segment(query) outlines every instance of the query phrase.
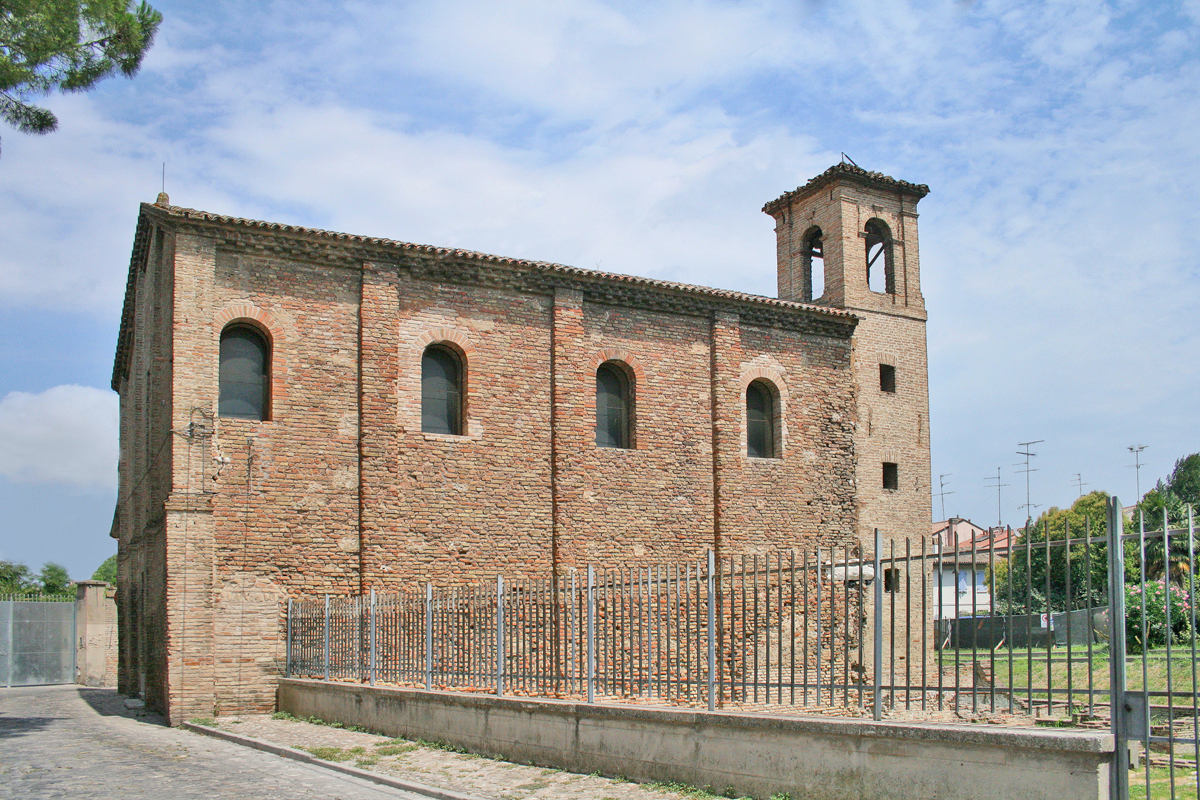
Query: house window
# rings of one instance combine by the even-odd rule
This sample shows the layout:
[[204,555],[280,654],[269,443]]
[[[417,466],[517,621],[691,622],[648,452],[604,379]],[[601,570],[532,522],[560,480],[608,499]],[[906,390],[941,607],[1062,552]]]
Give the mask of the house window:
[[458,354],[449,348],[441,345],[430,345],[424,352],[422,359],[422,431],[428,433],[455,435],[462,435],[463,364]]
[[774,393],[769,385],[762,381],[753,381],[746,389],[746,412],[747,456],[754,458],[776,458],[776,436],[778,429],[778,417]]
[[633,382],[627,372],[616,361],[606,361],[596,371],[596,447],[613,447],[624,450],[633,449]]
[[886,490],[899,490],[898,466],[896,463],[884,462],[882,465],[882,476],[883,488]]
[[219,358],[219,390],[218,411],[219,417],[261,421],[268,420],[270,401],[270,345],[266,338],[257,328],[244,324],[234,324],[225,328],[221,335]]
[[880,391],[888,393],[896,393],[896,370],[893,365],[883,364],[879,364]]

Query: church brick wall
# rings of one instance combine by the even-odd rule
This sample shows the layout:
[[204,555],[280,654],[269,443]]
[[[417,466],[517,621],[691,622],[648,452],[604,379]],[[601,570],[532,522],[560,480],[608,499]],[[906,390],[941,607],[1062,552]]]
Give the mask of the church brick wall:
[[[134,674],[148,674],[149,699],[173,720],[272,706],[272,686],[284,656],[282,611],[287,597],[391,591],[423,582],[473,584],[602,566],[630,566],[700,560],[711,547],[722,557],[854,543],[872,508],[861,489],[877,469],[872,441],[878,398],[865,403],[860,359],[923,344],[923,325],[898,335],[883,325],[854,340],[855,318],[843,312],[490,257],[231,220],[167,206],[144,206],[140,229],[162,230],[169,245],[155,263],[152,232],[134,256],[159,265],[131,285],[113,385],[122,395],[122,498],[145,470],[147,442],[165,441],[158,482],[132,491],[113,533],[121,539],[122,577],[160,609],[154,622],[123,626],[122,686],[135,691]],[[271,416],[262,422],[217,417],[220,335],[231,321],[257,326],[271,341]],[[465,360],[465,432],[461,437],[421,431],[421,355],[427,344],[451,346]],[[620,361],[634,383],[634,445],[628,450],[595,446],[596,368],[607,360]],[[746,386],[755,379],[771,383],[780,409],[776,459],[748,458],[746,446]],[[166,359],[158,384],[138,376],[152,358]],[[161,633],[162,651],[150,659],[132,652]],[[928,434],[902,456],[928,463]],[[901,418],[889,438],[909,435]]]

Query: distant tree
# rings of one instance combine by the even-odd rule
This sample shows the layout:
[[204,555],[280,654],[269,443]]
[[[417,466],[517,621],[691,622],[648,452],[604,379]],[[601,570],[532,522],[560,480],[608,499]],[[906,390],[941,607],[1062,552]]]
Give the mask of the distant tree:
[[0,561],[0,595],[15,594],[22,594],[27,592],[30,588],[31,575],[27,566],[21,563],[6,561]]
[[1194,453],[1178,460],[1167,482],[1170,491],[1185,505],[1191,505],[1194,511],[1200,511],[1200,453]]
[[117,555],[113,554],[102,563],[94,572],[91,579],[98,581],[104,581],[111,584],[116,585],[117,579]]
[[[1107,605],[1107,525],[1106,518],[1107,492],[1097,491],[1080,497],[1068,509],[1050,508],[1019,533],[1010,556],[997,564],[991,583],[998,604],[1010,613],[1042,613],[1047,611],[1047,598],[1052,611],[1083,608],[1087,606],[1089,574],[1092,606]],[[1127,542],[1124,548],[1127,574],[1132,565],[1136,565],[1136,543]],[[1076,543],[1070,545],[1070,580],[1068,604],[1067,546],[1052,544],[1068,538]],[[1091,549],[1085,542],[1090,531]],[[1046,542],[1051,542],[1048,558]],[[1010,595],[1013,603],[1007,606]]]
[[44,96],[54,91],[82,92],[118,71],[130,78],[136,74],[162,20],[161,14],[143,2],[135,7],[132,0],[0,0],[0,117],[23,133],[44,134],[57,129],[57,118],[50,110],[30,104],[32,98]]
[[34,582],[38,590],[45,594],[66,594],[71,582],[68,571],[61,565],[51,562],[46,562]]

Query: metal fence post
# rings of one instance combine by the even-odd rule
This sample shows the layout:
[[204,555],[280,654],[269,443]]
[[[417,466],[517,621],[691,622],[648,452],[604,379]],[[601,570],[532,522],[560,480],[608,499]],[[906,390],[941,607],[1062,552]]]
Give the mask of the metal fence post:
[[377,650],[376,631],[376,596],[375,589],[372,588],[370,594],[370,675],[369,679],[370,685],[374,686],[376,679]]
[[595,613],[594,590],[594,567],[589,564],[587,574],[587,703],[595,703],[595,638],[594,621]]
[[1126,800],[1129,795],[1129,774],[1128,731],[1125,723],[1126,657],[1124,574],[1122,534],[1123,530],[1122,508],[1117,497],[1111,496],[1107,503],[1110,640],[1110,694],[1111,724],[1115,742],[1113,758],[1111,763],[1110,796],[1113,800]]
[[432,634],[433,613],[432,586],[431,582],[427,582],[426,586],[425,609],[425,690],[432,690],[432,649],[433,645]]
[[285,658],[285,677],[291,678],[292,651],[293,621],[293,599],[289,597],[287,605],[287,632]]
[[324,617],[323,650],[323,679],[328,681],[329,677],[330,647],[330,595],[325,593]]
[[707,612],[707,624],[708,646],[707,658],[708,664],[708,699],[708,710],[712,711],[716,710],[715,683],[715,668],[716,658],[715,633],[716,629],[715,614],[715,552],[710,548],[708,557],[707,591],[708,595]]
[[11,597],[2,603],[5,609],[5,625],[6,657],[7,662],[6,666],[5,679],[6,688],[11,688],[12,684],[14,661],[14,637],[13,633],[14,621],[14,609],[15,603]]
[[503,696],[503,681],[505,656],[504,651],[504,628],[505,624],[503,607],[504,599],[504,578],[498,574],[496,593],[496,656],[495,673],[496,696]]
[[874,675],[873,698],[873,719],[877,721],[882,720],[882,692],[881,677],[883,670],[883,577],[881,569],[882,536],[879,528],[874,528],[874,555],[873,559],[874,575],[874,617],[873,624],[874,634],[873,663]]

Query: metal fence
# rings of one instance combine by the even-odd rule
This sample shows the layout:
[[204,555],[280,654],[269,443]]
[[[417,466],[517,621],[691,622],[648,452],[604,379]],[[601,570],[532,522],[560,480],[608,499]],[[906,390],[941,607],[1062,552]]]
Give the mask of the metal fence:
[[717,558],[686,564],[584,570],[555,579],[498,579],[485,585],[448,587],[425,586],[398,593],[288,601],[287,672],[299,676],[513,695],[767,711],[800,711],[906,719],[1068,725],[1107,729],[1143,754],[1136,773],[1113,770],[1114,797],[1128,798],[1130,776],[1146,797],[1197,797],[1197,729],[1194,524],[1158,532],[1125,533],[1114,497],[1105,531],[1028,529],[1004,550],[980,545],[940,549],[930,539],[884,541],[878,533],[869,549],[857,545]]
[[73,683],[75,679],[75,611],[74,598],[69,596],[0,595],[0,685],[5,687]]

